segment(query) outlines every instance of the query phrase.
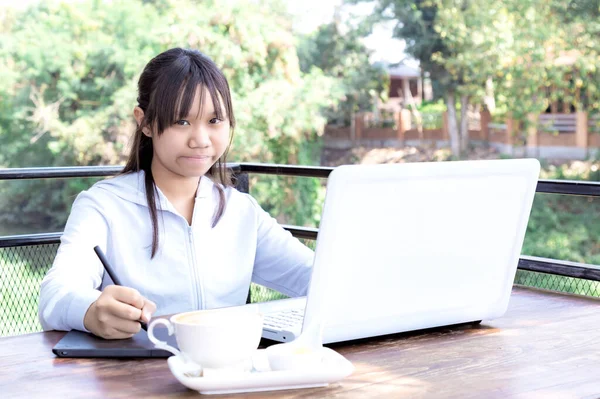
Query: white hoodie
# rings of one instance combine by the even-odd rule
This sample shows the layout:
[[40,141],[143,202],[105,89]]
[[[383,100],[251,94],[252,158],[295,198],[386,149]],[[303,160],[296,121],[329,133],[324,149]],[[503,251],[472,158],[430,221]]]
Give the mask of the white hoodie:
[[39,318],[44,330],[86,330],[83,321],[87,309],[98,298],[103,287],[112,283],[92,248],[99,245],[123,285],[134,288],[157,305],[156,316],[194,310],[239,305],[246,303],[250,281],[261,284],[290,296],[306,295],[314,253],[286,231],[248,195],[231,188],[225,188],[226,208],[218,224],[212,229],[212,219],[220,200],[215,185],[208,177],[202,177],[197,190],[191,227],[159,190],[157,199],[159,230],[159,247],[155,257],[151,260],[152,228],[145,192],[144,172],[122,175],[99,182],[79,195],[73,204],[53,266],[42,282],[39,307]]

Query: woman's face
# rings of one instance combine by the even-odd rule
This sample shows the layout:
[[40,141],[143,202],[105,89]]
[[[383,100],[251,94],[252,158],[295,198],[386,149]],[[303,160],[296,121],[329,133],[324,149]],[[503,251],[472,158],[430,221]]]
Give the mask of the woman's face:
[[[197,177],[205,175],[209,170],[226,151],[230,138],[230,127],[228,116],[223,113],[226,120],[218,120],[209,91],[204,86],[198,85],[188,116],[175,122],[175,124],[165,129],[161,135],[152,133],[148,130],[143,133],[152,138],[154,150],[152,164],[153,175],[162,174],[170,175],[174,177]],[[201,94],[200,90],[204,90],[202,109],[200,102]]]

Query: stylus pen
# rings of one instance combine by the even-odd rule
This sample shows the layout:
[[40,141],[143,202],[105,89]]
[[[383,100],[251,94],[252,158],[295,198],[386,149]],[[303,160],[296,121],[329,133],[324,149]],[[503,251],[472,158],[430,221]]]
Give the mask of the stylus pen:
[[[94,246],[94,250],[104,267],[104,268],[115,285],[120,286],[124,286],[120,282],[102,251],[99,246]],[[147,331],[147,325],[144,321],[140,321],[141,327],[143,330]]]

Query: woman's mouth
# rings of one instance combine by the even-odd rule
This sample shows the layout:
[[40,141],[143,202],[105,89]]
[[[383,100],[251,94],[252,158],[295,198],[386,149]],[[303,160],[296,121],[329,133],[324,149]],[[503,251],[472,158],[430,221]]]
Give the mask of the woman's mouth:
[[183,156],[182,159],[188,162],[197,163],[206,163],[211,161],[212,157],[208,155],[195,155],[193,156]]

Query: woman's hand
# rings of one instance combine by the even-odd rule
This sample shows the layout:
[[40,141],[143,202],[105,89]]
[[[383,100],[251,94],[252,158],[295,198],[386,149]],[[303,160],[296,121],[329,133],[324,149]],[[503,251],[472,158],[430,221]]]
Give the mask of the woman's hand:
[[156,305],[151,301],[145,298],[135,289],[121,286],[111,285],[105,288],[98,299],[90,305],[84,317],[84,327],[95,335],[107,339],[122,339],[131,337],[142,329],[139,321],[149,322],[152,314],[156,309]]

